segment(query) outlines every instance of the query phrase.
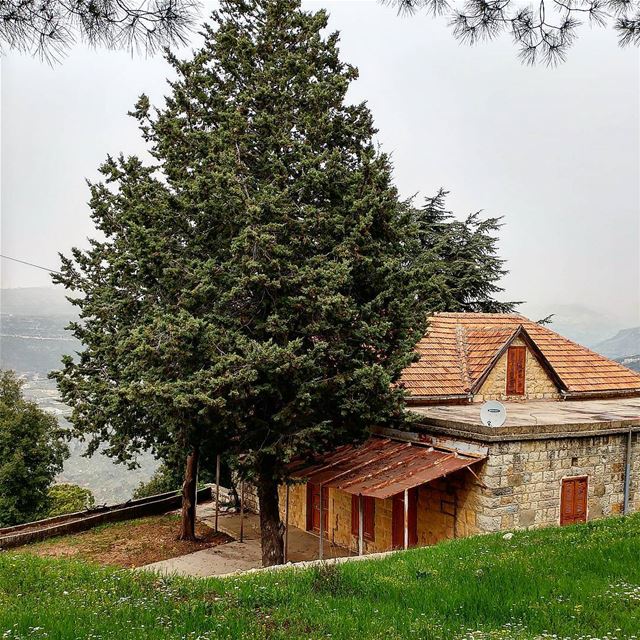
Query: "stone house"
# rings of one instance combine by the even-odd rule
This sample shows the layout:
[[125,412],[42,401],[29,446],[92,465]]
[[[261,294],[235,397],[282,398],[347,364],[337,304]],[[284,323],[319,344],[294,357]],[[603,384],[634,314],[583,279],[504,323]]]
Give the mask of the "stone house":
[[[312,465],[294,469],[292,483],[281,488],[282,516],[289,524],[318,534],[321,550],[324,540],[360,553],[433,544],[444,539],[503,530],[574,523],[640,509],[640,375],[569,340],[518,314],[440,313],[432,317],[426,334],[416,347],[420,358],[405,370],[400,382],[409,394],[409,408],[417,419],[410,433],[373,428],[370,440],[358,447],[342,447]],[[485,426],[480,419],[480,405],[489,399],[504,402],[508,416],[501,426]]]

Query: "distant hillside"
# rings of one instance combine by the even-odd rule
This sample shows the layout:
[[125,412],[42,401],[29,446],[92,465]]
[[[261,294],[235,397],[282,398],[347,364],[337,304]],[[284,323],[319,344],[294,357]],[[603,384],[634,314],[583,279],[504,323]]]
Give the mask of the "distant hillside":
[[64,354],[72,355],[80,348],[80,344],[65,330],[65,326],[77,316],[75,308],[66,300],[64,290],[60,287],[35,287],[31,288],[0,289],[0,368],[14,370],[21,374],[32,376],[45,377],[50,371],[60,368],[61,359]]
[[551,303],[546,305],[524,305],[519,311],[534,321],[553,314],[549,328],[558,333],[580,344],[590,348],[609,337],[619,330],[622,322],[612,314],[604,313],[581,305],[569,304],[555,304]]
[[640,354],[640,326],[622,330],[612,337],[600,342],[594,346],[594,350],[609,358],[617,359]]
[[621,358],[615,359],[619,362],[630,369],[635,371],[640,372],[640,354],[637,355],[629,356]]
[[0,368],[11,369],[23,374],[45,377],[50,371],[60,368],[62,355],[66,354],[73,355],[80,347],[80,343],[69,334],[64,328],[70,320],[70,316],[52,315],[17,315],[3,313],[0,317]]
[[[67,301],[61,288],[0,289],[0,368],[14,370],[25,379],[24,395],[57,417],[61,424],[66,425],[70,409],[60,402],[55,382],[46,378],[49,372],[60,368],[62,355],[67,354],[72,355],[82,347],[65,329],[66,325],[77,316],[74,307]],[[132,471],[104,456],[97,454],[90,458],[82,457],[87,445],[75,439],[70,442],[71,455],[57,479],[61,482],[70,482],[91,489],[99,504],[119,502],[129,499],[138,484],[150,478],[158,464],[149,452],[139,457],[140,469]]]

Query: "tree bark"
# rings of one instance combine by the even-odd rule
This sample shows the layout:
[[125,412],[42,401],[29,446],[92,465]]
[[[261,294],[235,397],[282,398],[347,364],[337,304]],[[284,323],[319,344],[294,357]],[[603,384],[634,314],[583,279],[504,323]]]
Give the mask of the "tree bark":
[[182,488],[182,513],[181,528],[179,538],[180,540],[193,541],[197,540],[195,531],[196,513],[197,476],[199,457],[199,448],[194,448],[188,455],[186,460],[185,473]]
[[270,566],[284,563],[284,527],[280,519],[279,506],[278,483],[268,467],[260,470],[257,480],[257,489],[260,512],[261,544],[262,552],[262,566]]

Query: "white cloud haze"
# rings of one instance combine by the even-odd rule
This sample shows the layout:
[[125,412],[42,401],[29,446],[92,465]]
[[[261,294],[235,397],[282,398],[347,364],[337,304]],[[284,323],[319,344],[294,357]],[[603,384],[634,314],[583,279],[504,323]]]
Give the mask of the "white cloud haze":
[[[529,301],[522,311],[531,315],[549,313],[567,304],[583,305],[614,318],[620,326],[640,325],[640,61],[637,48],[619,49],[614,32],[584,27],[565,64],[555,69],[522,67],[508,37],[472,48],[457,43],[444,23],[426,16],[398,17],[393,9],[374,2],[305,2],[307,8],[327,7],[331,14],[330,27],[341,31],[342,57],[360,68],[360,78],[350,91],[353,101],[368,100],[378,126],[380,143],[394,158],[396,180],[402,195],[431,195],[441,186],[451,190],[449,205],[460,215],[479,209],[504,217],[500,248],[511,272],[504,282],[505,298]],[[107,154],[140,153],[144,149],[133,119],[126,115],[140,93],[146,92],[157,105],[168,90],[165,80],[172,72],[162,57],[143,59],[124,52],[92,51],[78,47],[57,67],[9,52],[2,61],[2,253],[56,268],[58,251],[67,252],[72,245],[86,246],[86,237],[94,234],[89,215],[85,178],[97,178],[96,168]],[[2,287],[39,286],[49,284],[47,273],[2,260]]]

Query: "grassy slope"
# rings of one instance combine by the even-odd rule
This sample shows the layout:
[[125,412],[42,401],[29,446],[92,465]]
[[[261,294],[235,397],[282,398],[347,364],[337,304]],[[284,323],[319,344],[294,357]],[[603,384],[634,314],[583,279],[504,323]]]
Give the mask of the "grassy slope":
[[147,639],[166,638],[331,638],[335,639],[456,638],[481,639],[569,638],[632,639],[640,636],[640,514],[626,519],[618,518],[581,526],[517,533],[508,542],[499,535],[471,538],[402,553],[381,560],[343,564],[337,572],[299,571],[264,573],[223,580],[164,579],[148,574],[100,568],[79,562],[36,558],[25,554],[0,553],[0,639],[44,638],[54,639],[89,638]]

